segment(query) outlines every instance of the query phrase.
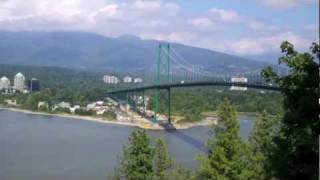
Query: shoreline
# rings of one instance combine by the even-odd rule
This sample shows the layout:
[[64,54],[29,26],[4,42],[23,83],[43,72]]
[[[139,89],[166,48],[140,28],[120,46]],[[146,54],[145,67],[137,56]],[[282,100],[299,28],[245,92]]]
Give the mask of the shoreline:
[[[112,124],[126,126],[137,127],[142,129],[151,130],[165,130],[165,128],[164,128],[158,124],[154,124],[150,122],[150,123],[146,124],[134,122],[129,122],[113,121],[98,117],[88,116],[83,116],[71,114],[54,114],[45,112],[33,111],[19,108],[15,107],[10,107],[0,106],[0,110],[5,110],[9,111],[22,113],[36,115],[41,115],[58,117],[75,119],[76,120],[82,120],[100,123],[108,124]],[[198,122],[193,123],[175,124],[173,126],[177,129],[189,129],[194,127],[207,126],[208,126],[214,123],[213,122],[205,119]]]

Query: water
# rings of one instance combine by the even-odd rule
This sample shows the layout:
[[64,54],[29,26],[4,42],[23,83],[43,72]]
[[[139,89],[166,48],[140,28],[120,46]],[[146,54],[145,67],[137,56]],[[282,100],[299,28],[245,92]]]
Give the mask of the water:
[[[67,118],[29,114],[0,110],[0,180],[14,180],[18,179],[29,180],[54,180],[58,179],[83,180],[105,180],[112,172],[118,161],[117,155],[121,155],[123,143],[125,144],[131,131],[138,128],[117,125],[96,123],[96,122],[83,121]],[[198,154],[203,152],[203,145],[208,137],[208,127],[198,127],[185,130],[180,130],[175,132],[157,131],[147,130],[153,142],[157,138],[164,138],[168,144],[170,153],[175,157],[177,162],[189,168],[194,168],[197,164],[195,157]],[[252,126],[252,117],[240,117],[241,136],[247,137]]]

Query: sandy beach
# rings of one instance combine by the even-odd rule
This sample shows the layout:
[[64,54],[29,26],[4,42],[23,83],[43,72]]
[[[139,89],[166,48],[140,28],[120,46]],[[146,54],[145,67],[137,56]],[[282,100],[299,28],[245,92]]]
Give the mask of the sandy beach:
[[[137,127],[139,128],[153,130],[164,130],[164,128],[158,124],[157,124],[150,122],[144,122],[136,121],[132,122],[116,121],[118,120],[113,121],[100,117],[87,116],[83,116],[71,114],[54,114],[43,112],[34,111],[12,107],[8,107],[0,106],[0,110],[6,110],[10,111],[37,115],[54,116],[59,117],[70,118],[78,120],[83,120],[101,123],[111,124],[115,124],[120,125]],[[179,124],[175,123],[173,124],[176,129],[186,129],[199,126],[206,126],[210,125],[214,122],[213,121],[208,119],[204,119],[204,120],[198,122],[192,123],[187,123]]]

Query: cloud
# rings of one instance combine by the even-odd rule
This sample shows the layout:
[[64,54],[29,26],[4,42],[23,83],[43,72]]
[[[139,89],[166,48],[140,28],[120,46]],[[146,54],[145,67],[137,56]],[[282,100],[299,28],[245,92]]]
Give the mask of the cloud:
[[236,11],[232,10],[223,9],[215,8],[211,8],[209,12],[212,19],[217,20],[215,21],[228,22],[232,23],[239,22],[240,22],[241,18],[239,14]]
[[161,34],[163,33],[157,34],[141,34],[141,36],[145,38],[142,39],[155,39],[161,41],[166,41],[179,43],[190,44],[196,40],[198,36],[195,35],[197,34],[186,32],[170,32],[172,33]]
[[306,4],[312,4],[317,2],[317,0],[256,0],[260,3],[266,6],[277,9],[289,9],[295,7],[299,5]]
[[241,55],[255,55],[264,53],[272,51],[279,51],[279,47],[281,43],[282,42],[286,40],[287,40],[292,43],[299,49],[305,49],[309,47],[311,41],[296,34],[292,32],[283,32],[285,33],[281,33],[273,35],[261,37],[251,38],[253,37],[247,38],[242,38],[235,41],[231,43],[227,43],[225,46],[226,50]]
[[208,18],[204,17],[198,17],[200,18],[195,18],[191,20],[191,24],[192,24],[196,27],[201,29],[205,29],[210,28],[213,26],[213,22]]
[[[149,24],[154,27],[161,26],[166,26],[168,23],[167,19],[175,16],[179,11],[179,6],[173,3],[168,3],[160,1],[143,1],[139,0],[135,1],[131,1],[124,3],[115,3],[104,0],[91,0],[89,4],[87,0],[62,0],[58,1],[52,0],[33,0],[27,1],[11,0],[1,4],[0,13],[0,28],[8,30],[54,30],[58,29],[65,30],[71,29],[76,30],[86,30],[101,33],[105,35],[117,36],[123,33],[127,34],[130,26],[144,28],[148,29]],[[110,29],[104,31],[103,28],[114,28],[114,32]],[[140,29],[133,29],[139,31]]]
[[189,21],[194,27],[200,30],[205,31],[217,30],[220,29],[220,30],[229,25],[232,24],[241,22],[242,18],[236,11],[232,10],[217,8],[211,8],[200,16],[192,18]]
[[262,33],[275,31],[279,30],[279,28],[273,25],[271,25],[258,21],[250,21],[248,22],[247,22],[246,26],[251,29],[257,31],[262,32]]

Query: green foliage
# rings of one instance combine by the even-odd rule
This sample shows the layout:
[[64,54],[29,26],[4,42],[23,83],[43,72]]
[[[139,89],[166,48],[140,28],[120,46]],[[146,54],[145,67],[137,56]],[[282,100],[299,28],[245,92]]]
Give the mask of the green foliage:
[[[38,110],[38,103],[41,101],[43,101],[47,103],[48,105],[49,106],[44,109],[39,109],[47,111],[51,106],[52,105],[51,100],[50,93],[49,95],[47,91],[43,91],[39,92],[36,92],[24,95],[16,96],[12,96],[15,97],[18,99],[18,102],[20,105],[21,103],[24,108],[32,110]],[[21,98],[22,97],[24,98]]]
[[250,145],[250,165],[251,169],[255,172],[252,178],[262,180],[268,180],[272,178],[271,171],[272,171],[272,167],[270,162],[270,158],[271,152],[273,145],[272,141],[273,137],[277,134],[278,125],[277,120],[280,118],[270,116],[264,111],[256,121],[253,130],[249,139]]
[[160,139],[156,140],[155,146],[151,146],[149,139],[146,134],[145,130],[140,130],[138,131],[133,131],[129,138],[129,142],[123,149],[123,154],[121,158],[120,166],[116,169],[112,179],[121,180],[158,180],[193,180],[192,173],[181,166],[176,166],[172,157],[169,155],[166,143]]
[[95,112],[91,110],[86,110],[82,108],[77,109],[75,110],[75,114],[76,114],[84,116],[90,116],[95,114]]
[[117,116],[117,114],[113,111],[106,111],[101,115],[104,117],[108,119],[109,120],[116,120]]
[[170,180],[195,180],[195,178],[193,176],[191,171],[187,169],[182,166],[178,165],[170,175]]
[[204,179],[231,180],[239,180],[250,179],[253,172],[249,170],[248,165],[248,149],[247,145],[243,142],[239,134],[239,126],[237,120],[237,116],[235,106],[231,105],[230,101],[225,99],[222,105],[218,108],[219,125],[214,127],[213,128],[213,136],[208,142],[208,153],[207,157],[203,156],[199,156],[200,164],[197,173],[197,179]]
[[29,95],[26,100],[24,104],[22,105],[26,108],[32,110],[37,110],[38,108],[38,103],[40,100],[40,93],[34,93],[30,95]]
[[272,165],[276,178],[283,179],[312,179],[314,180],[318,178],[318,158],[319,152],[318,135],[320,134],[319,107],[318,100],[319,72],[315,57],[319,55],[319,45],[314,42],[311,48],[313,55],[309,53],[299,53],[295,50],[293,45],[288,42],[283,42],[281,45],[281,50],[285,55],[279,59],[279,63],[285,64],[290,70],[289,74],[281,77],[269,68],[265,69],[262,74],[270,81],[274,81],[279,84],[282,89],[282,93],[284,97],[284,116],[281,122],[279,134],[273,139],[275,147],[272,151]]
[[65,108],[59,107],[55,109],[54,112],[59,113],[71,113],[69,108]]
[[153,167],[152,160],[153,162],[154,149],[150,145],[150,141],[146,134],[144,130],[142,131],[133,131],[129,138],[129,143],[123,149],[123,155],[121,161],[120,168],[116,170],[115,179],[138,180],[148,180],[152,179],[153,175]]
[[[273,115],[278,114],[282,111],[282,98],[280,93],[274,92],[270,92],[260,93],[255,90],[249,90],[245,92],[231,91],[226,88],[216,88],[205,87],[201,88],[186,88],[188,89],[181,88],[172,90],[171,100],[172,114],[175,115],[181,116],[184,118],[180,121],[183,122],[200,121],[203,117],[201,112],[216,111],[221,101],[226,98],[230,100],[234,105],[237,110],[241,112],[258,113],[264,111],[264,110],[268,113]],[[165,101],[160,101],[160,112],[167,115],[167,111]],[[149,104],[149,108],[153,108],[153,104]],[[151,100],[150,103],[154,101]]]
[[154,156],[154,168],[153,166],[154,172],[154,180],[167,180],[169,177],[169,172],[173,166],[173,160],[169,155],[168,150],[164,141],[160,139],[159,138],[156,142]]
[[[41,89],[41,94],[49,96],[52,103],[58,103],[62,101],[69,102],[72,104],[84,105],[90,102],[98,100],[103,99],[108,88],[102,81],[103,73],[90,71],[76,70],[68,69],[64,68],[50,67],[39,67],[23,66],[1,65],[0,70],[1,74],[6,76],[11,79],[12,79],[17,72],[21,72],[28,78],[36,77],[40,81]],[[22,96],[29,96],[26,94]],[[16,94],[15,96],[21,96]],[[24,101],[21,103],[22,105]]]

